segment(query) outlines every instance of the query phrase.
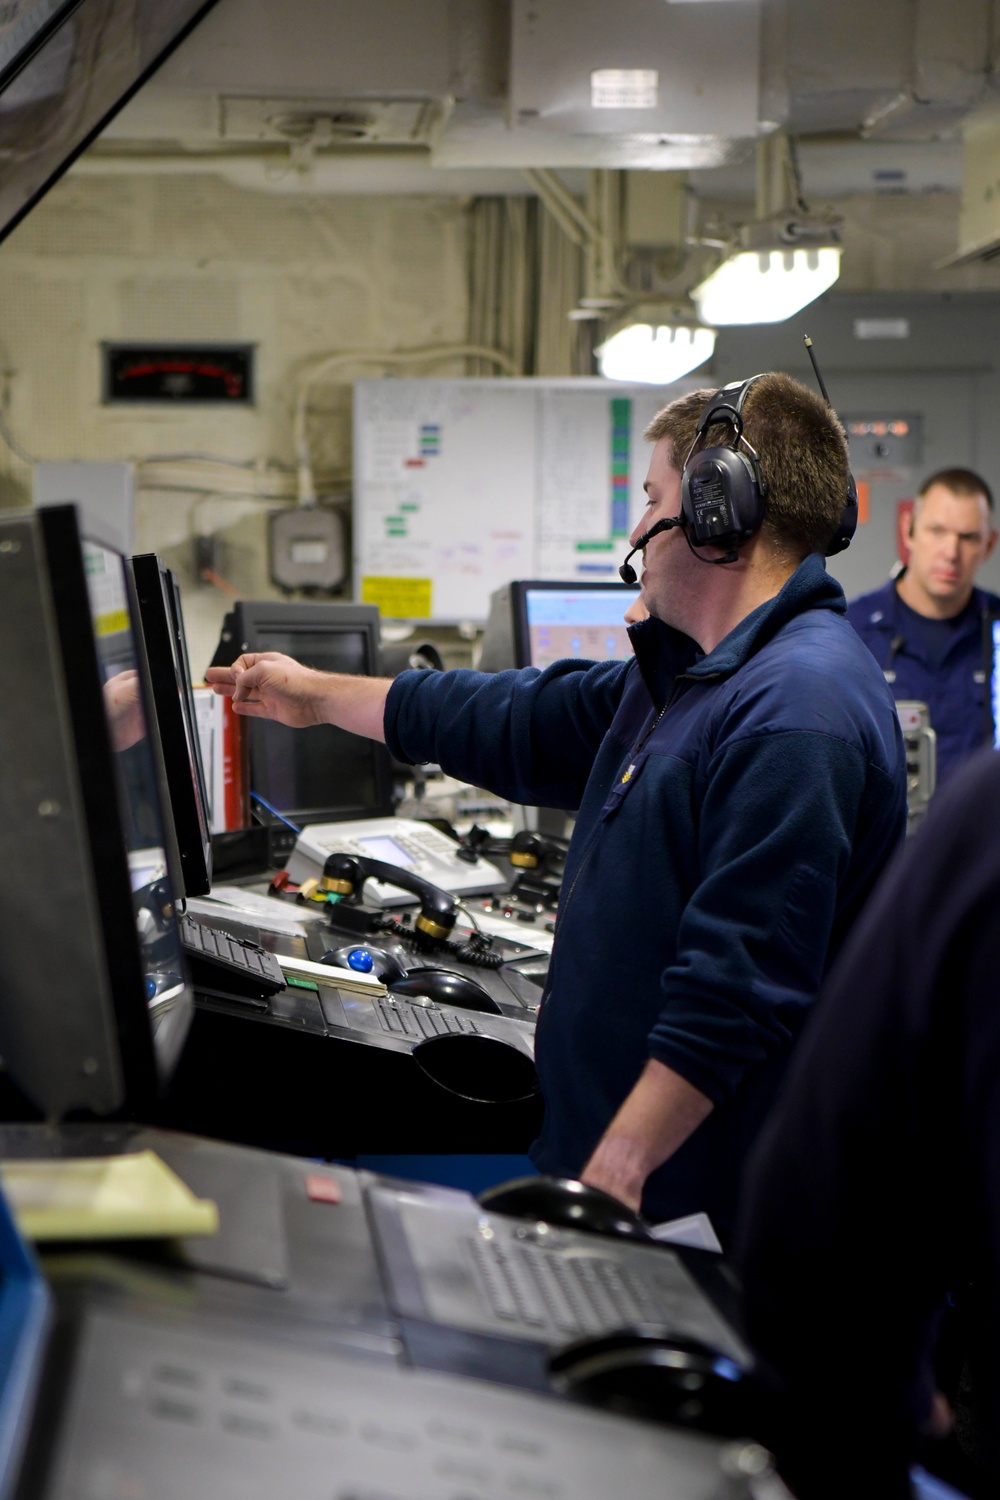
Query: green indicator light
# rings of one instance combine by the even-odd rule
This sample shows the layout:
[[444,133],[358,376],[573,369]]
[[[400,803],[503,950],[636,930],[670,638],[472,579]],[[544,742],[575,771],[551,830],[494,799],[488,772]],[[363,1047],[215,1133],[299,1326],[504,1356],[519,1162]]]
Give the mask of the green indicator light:
[[583,541],[575,543],[575,547],[578,552],[606,552],[614,550],[614,544],[610,541]]
[[419,511],[419,505],[415,503],[402,503],[399,508],[401,513],[414,513]]
[[407,533],[406,529],[401,527],[396,528],[390,527],[387,530],[387,535],[405,537]]

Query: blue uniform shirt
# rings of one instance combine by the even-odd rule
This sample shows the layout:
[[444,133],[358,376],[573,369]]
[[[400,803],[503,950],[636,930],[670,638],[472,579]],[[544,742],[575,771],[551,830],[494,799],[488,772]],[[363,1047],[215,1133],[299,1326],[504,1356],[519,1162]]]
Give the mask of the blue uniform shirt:
[[1000,606],[1000,597],[975,588],[969,606],[956,620],[953,635],[939,661],[921,630],[912,628],[913,613],[901,602],[893,580],[885,585],[848,603],[847,617],[886,674],[896,701],[915,700],[926,703],[937,738],[937,779],[940,786],[986,739],[986,678],[983,635],[983,616],[989,609]]
[[765,1114],[826,968],[904,829],[905,775],[900,731],[886,683],[845,619],[843,592],[816,555],[804,561],[778,594],[750,614],[708,655],[657,618],[632,627],[635,660],[597,663],[559,661],[545,671],[405,673],[390,688],[385,715],[386,742],[399,760],[435,760],[452,774],[520,802],[579,809],[557,917],[557,937],[537,1029],[536,1052],[547,1113],[534,1158],[542,1170],[576,1177],[650,1056],[668,1065],[713,1101],[714,1112],[647,1184],[643,1208],[656,1220],[706,1209],[722,1231],[730,1225],[743,1158]]

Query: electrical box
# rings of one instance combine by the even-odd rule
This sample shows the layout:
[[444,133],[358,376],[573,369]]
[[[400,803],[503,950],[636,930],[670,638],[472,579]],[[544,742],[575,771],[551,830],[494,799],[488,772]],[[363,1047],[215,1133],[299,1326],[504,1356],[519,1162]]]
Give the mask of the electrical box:
[[324,506],[300,507],[273,512],[270,518],[270,571],[272,580],[278,587],[289,591],[302,590],[331,591],[341,586],[347,577],[343,518],[340,512]]

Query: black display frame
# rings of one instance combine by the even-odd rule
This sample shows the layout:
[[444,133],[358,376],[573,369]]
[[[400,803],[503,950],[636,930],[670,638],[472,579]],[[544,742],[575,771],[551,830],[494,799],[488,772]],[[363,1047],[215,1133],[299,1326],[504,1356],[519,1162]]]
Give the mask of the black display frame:
[[638,587],[611,579],[601,580],[520,580],[510,583],[513,643],[515,658],[514,665],[519,667],[532,666],[531,655],[527,597],[529,592],[574,593],[605,593],[620,594],[623,602],[623,615],[628,605],[626,601],[635,599],[639,593]]
[[[274,636],[296,635],[306,641],[343,633],[358,635],[362,641],[363,675],[378,675],[380,668],[380,613],[376,605],[346,602],[258,600],[237,601],[224,623],[222,635],[212,665],[230,665],[242,653],[275,650]],[[349,797],[320,805],[285,805],[273,800],[276,811],[297,824],[326,823],[390,815],[393,810],[392,761],[383,743],[353,735],[329,724],[296,731],[280,724],[247,718],[251,790],[267,797],[268,765],[281,756],[295,757],[304,744],[303,736],[324,735],[332,761],[348,740],[364,746],[371,774],[372,796],[364,802]]]
[[155,553],[132,556],[128,564],[149,675],[149,686],[185,897],[206,895],[211,887],[212,867],[211,833],[206,786],[200,756],[195,707],[182,621],[172,573]]
[[[23,129],[24,144],[17,149],[24,160],[17,173],[9,169],[0,183],[0,244],[9,235],[216,4],[218,0],[148,0],[156,10],[143,37],[134,36],[128,64],[115,75],[104,54],[101,67],[85,69],[59,89],[50,110],[45,102],[50,95],[39,96],[46,113],[44,130],[28,119]],[[74,0],[50,19],[4,70],[0,83],[0,95],[29,77],[34,66],[43,74],[47,66],[58,72],[59,49],[64,45],[70,24],[93,29],[96,34],[118,38],[133,34],[137,13],[136,0]],[[96,95],[90,109],[83,107],[74,87],[81,76]],[[50,152],[31,146],[40,135],[56,143]],[[140,42],[152,37],[152,50],[143,58]],[[11,111],[4,122],[6,129],[16,130]],[[21,106],[21,114],[29,115],[33,106]]]

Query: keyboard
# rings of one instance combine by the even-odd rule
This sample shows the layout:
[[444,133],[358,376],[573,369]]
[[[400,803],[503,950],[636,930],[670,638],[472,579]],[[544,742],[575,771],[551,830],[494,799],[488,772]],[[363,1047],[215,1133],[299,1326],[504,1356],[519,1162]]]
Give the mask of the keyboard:
[[612,1328],[662,1320],[662,1305],[640,1277],[615,1259],[596,1256],[572,1257],[534,1246],[488,1241],[477,1235],[468,1240],[482,1290],[493,1316],[504,1322],[555,1328],[568,1336],[596,1334]]
[[195,991],[257,1004],[258,1008],[266,1008],[267,997],[285,988],[285,977],[276,957],[251,940],[240,938],[198,922],[187,914],[180,918],[180,934]]
[[479,1034],[480,1029],[472,1019],[439,1010],[399,1003],[387,998],[377,998],[374,1003],[375,1012],[383,1030],[391,1034],[419,1041],[448,1034]]

